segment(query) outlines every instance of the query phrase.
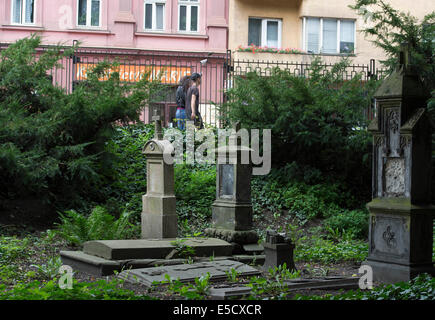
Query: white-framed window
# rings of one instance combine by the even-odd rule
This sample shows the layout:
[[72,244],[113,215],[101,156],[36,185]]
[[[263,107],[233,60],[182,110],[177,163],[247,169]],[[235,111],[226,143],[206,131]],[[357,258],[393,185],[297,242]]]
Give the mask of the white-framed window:
[[257,46],[279,48],[281,47],[282,29],[282,20],[278,19],[254,18],[249,18],[248,37],[248,45],[253,45]]
[[12,19],[12,24],[34,24],[35,18],[35,0],[12,0],[12,8],[11,15]]
[[81,27],[101,27],[101,0],[77,0],[77,25]]
[[145,0],[144,10],[144,30],[159,30],[163,31],[165,28],[165,4],[166,0]]
[[303,24],[303,49],[309,53],[344,54],[350,54],[355,53],[355,20],[341,19],[326,18],[304,17],[302,22]]
[[182,32],[199,32],[199,13],[200,5],[199,0],[179,0],[179,13],[178,18],[179,16],[178,30]]

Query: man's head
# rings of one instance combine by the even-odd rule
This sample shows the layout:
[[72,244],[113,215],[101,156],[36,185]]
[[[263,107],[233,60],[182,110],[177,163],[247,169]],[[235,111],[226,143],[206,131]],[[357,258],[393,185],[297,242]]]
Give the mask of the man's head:
[[196,83],[196,85],[200,85],[201,83],[202,74],[200,73],[193,73],[190,78],[192,81]]

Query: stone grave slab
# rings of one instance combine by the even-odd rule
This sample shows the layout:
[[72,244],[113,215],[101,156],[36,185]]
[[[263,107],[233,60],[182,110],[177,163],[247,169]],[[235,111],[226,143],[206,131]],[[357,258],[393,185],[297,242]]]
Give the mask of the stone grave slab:
[[[83,252],[87,254],[110,260],[143,259],[165,259],[175,248],[173,242],[178,239],[143,240],[114,240],[92,241],[84,243]],[[184,245],[192,247],[195,251],[195,256],[231,256],[233,248],[231,244],[223,240],[211,238],[189,238],[187,239],[181,239]]]
[[150,288],[155,283],[161,283],[167,280],[164,275],[169,275],[171,279],[175,280],[177,279],[182,283],[192,282],[197,278],[210,273],[210,281],[225,279],[227,278],[227,273],[234,269],[242,276],[248,276],[257,275],[261,273],[260,271],[248,265],[236,261],[226,260],[219,261],[205,262],[189,264],[141,269],[127,270],[122,272],[117,276],[131,283],[139,283]]

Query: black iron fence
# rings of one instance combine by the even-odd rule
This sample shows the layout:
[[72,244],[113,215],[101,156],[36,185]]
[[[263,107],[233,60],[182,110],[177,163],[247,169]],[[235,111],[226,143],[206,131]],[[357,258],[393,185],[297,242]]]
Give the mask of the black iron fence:
[[[101,61],[117,62],[121,80],[127,82],[135,82],[147,76],[151,80],[159,79],[165,86],[165,93],[152,105],[145,107],[141,115],[141,120],[146,123],[152,120],[151,111],[154,106],[159,106],[168,126],[175,125],[174,121],[176,112],[175,91],[182,76],[198,72],[203,74],[200,90],[200,109],[204,122],[216,126],[221,126],[218,106],[225,102],[226,96],[225,92],[234,85],[234,80],[239,76],[243,76],[250,72],[256,72],[263,76],[270,76],[273,69],[277,67],[298,76],[309,77],[312,70],[311,63],[253,60],[232,60],[231,50],[224,54],[211,53],[177,52],[123,49],[95,48],[77,48],[72,56],[63,58],[60,62],[61,67],[51,71],[51,75],[55,84],[63,88],[69,94],[77,83],[86,80],[88,71]],[[379,78],[386,74],[384,70],[376,68],[374,61],[372,59],[368,65],[349,65],[343,72],[343,80],[350,80],[359,74],[362,82],[373,78]],[[373,117],[373,106],[368,106],[366,114],[369,119]],[[321,64],[324,72],[333,68],[334,64]],[[6,48],[9,44],[0,44],[0,50]],[[40,52],[46,51],[49,46],[39,48]]]

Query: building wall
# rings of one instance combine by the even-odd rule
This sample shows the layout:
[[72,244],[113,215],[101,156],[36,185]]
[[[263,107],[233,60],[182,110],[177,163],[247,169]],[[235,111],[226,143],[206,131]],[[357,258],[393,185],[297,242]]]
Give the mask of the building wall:
[[[281,54],[263,53],[237,52],[238,46],[248,46],[248,17],[256,17],[282,19],[282,48],[294,48],[302,50],[303,46],[302,17],[313,17],[351,19],[356,21],[355,56],[351,56],[354,64],[368,64],[371,59],[381,60],[386,57],[381,49],[374,46],[364,34],[360,31],[367,27],[363,20],[348,6],[356,2],[352,0],[330,0],[326,1],[312,0],[270,0],[266,1],[256,0],[232,0],[230,4],[229,33],[229,49],[234,52],[233,58],[238,59],[306,62],[310,62],[313,58],[313,54]],[[388,0],[394,7],[402,11],[409,12],[420,19],[430,12],[435,10],[435,1],[419,0],[410,1],[406,0]],[[325,62],[335,62],[341,59],[340,55],[320,55]]]
[[73,40],[79,40],[84,47],[114,47],[193,52],[215,52],[222,53],[226,51],[228,43],[227,39],[228,33],[228,12],[229,0],[199,0],[200,7],[199,12],[199,29],[197,33],[188,33],[178,32],[178,0],[162,0],[166,2],[165,15],[165,30],[160,32],[145,31],[144,26],[144,0],[102,0],[102,6],[101,27],[95,28],[85,28],[77,26],[77,0],[36,0],[35,21],[34,25],[12,25],[11,20],[11,0],[0,0],[0,43],[10,43],[27,36],[33,32],[41,34],[45,44],[53,44],[62,43],[68,45],[72,44]]

